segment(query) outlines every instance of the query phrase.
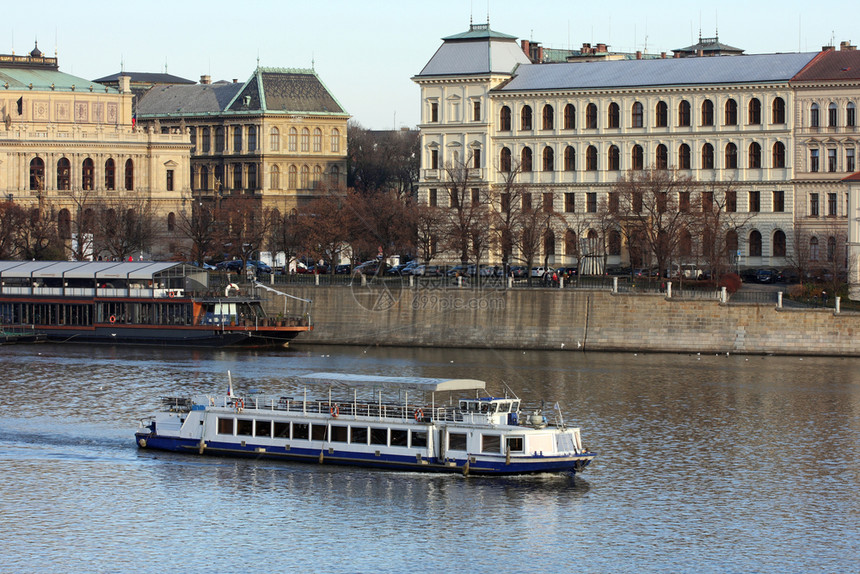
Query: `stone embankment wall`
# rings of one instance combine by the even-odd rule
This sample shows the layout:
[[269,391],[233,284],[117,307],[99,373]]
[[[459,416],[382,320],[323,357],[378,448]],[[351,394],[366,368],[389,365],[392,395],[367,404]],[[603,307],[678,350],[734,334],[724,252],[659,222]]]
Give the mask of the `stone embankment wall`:
[[[311,311],[315,331],[300,336],[296,343],[574,350],[823,355],[860,356],[860,313],[834,313],[833,309],[777,309],[775,305],[741,304],[723,305],[716,301],[670,299],[658,294],[616,294],[606,291],[543,289],[477,290],[449,288],[430,289],[332,286],[278,286],[292,295],[313,300]],[[283,311],[284,299],[276,295],[260,293],[269,297],[268,311],[273,314]]]

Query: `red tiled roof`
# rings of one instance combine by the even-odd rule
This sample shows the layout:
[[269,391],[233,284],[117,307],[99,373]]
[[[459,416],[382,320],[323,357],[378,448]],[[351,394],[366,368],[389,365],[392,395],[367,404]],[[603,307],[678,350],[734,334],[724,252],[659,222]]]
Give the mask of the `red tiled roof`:
[[860,172],[856,172],[842,179],[841,181],[846,182],[860,182]]
[[821,53],[792,79],[793,82],[807,81],[860,80],[860,51],[854,50],[829,50]]

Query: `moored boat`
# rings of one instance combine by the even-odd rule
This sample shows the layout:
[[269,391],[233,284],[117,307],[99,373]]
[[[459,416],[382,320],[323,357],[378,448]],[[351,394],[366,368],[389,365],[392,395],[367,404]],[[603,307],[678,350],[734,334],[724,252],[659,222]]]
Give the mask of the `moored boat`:
[[[582,471],[596,456],[583,446],[579,429],[566,425],[558,409],[551,421],[540,408],[524,414],[519,398],[478,396],[486,384],[480,380],[388,377],[316,372],[300,378],[329,386],[327,396],[310,398],[306,387],[299,396],[235,395],[230,386],[226,395],[197,395],[190,398],[165,398],[165,410],[143,420],[135,438],[139,447],[204,455],[242,456],[402,470],[494,475]],[[453,392],[472,392],[474,397],[453,399]],[[372,398],[358,398],[359,388],[372,391]],[[449,398],[437,404],[439,393]]]
[[264,311],[261,299],[252,293],[242,293],[235,283],[221,284],[206,271],[187,264],[171,262],[130,262],[4,261],[0,264],[0,325],[25,328],[53,342],[93,343],[204,347],[209,346],[280,346],[312,328],[309,313],[270,317]]

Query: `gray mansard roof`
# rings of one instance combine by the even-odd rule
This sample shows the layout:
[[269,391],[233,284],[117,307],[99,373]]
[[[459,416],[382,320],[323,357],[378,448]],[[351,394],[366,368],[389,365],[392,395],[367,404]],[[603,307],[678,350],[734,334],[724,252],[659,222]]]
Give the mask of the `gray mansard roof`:
[[630,60],[519,65],[510,80],[496,90],[503,92],[546,90],[619,88],[631,87],[715,84],[768,83],[787,82],[807,65],[816,55],[816,53],[769,54],[647,60]]
[[443,43],[417,77],[498,73],[509,74],[520,64],[528,64],[529,60],[516,41],[516,37],[492,31],[487,25],[471,25],[469,32],[444,38]]
[[208,114],[217,114],[222,111],[242,88],[243,84],[220,81],[212,84],[205,84],[183,85],[178,84],[166,85],[156,85],[142,96],[137,105],[137,116],[174,116]]

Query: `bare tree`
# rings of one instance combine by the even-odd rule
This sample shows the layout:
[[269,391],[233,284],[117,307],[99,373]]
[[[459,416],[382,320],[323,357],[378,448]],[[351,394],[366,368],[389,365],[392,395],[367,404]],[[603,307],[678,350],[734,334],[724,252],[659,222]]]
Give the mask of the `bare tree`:
[[246,195],[232,195],[222,198],[215,217],[219,222],[216,240],[222,244],[226,253],[231,256],[242,261],[243,267],[264,246],[268,233],[269,226],[271,222],[267,212],[263,210],[259,198]]
[[276,253],[283,252],[285,257],[285,263],[288,267],[291,261],[298,256],[302,243],[303,233],[298,214],[296,210],[291,210],[284,213],[274,210],[271,214],[271,225],[267,243],[270,250]]
[[738,240],[741,230],[751,222],[756,214],[752,212],[741,213],[737,211],[737,190],[733,181],[721,182],[712,181],[700,185],[700,192],[698,201],[692,209],[701,212],[701,217],[697,218],[691,226],[701,238],[702,256],[714,279],[718,280],[720,276],[732,269],[737,260]]
[[0,259],[12,259],[17,256],[19,247],[18,234],[26,227],[27,217],[26,211],[19,205],[11,201],[4,201],[0,203]]
[[103,202],[95,220],[94,230],[96,251],[118,260],[124,260],[150,250],[154,236],[154,228],[151,202],[143,195],[126,195],[112,198]]
[[468,263],[470,254],[474,251],[483,252],[482,242],[477,250],[473,250],[473,241],[477,238],[485,238],[489,235],[491,218],[490,211],[485,201],[486,193],[482,191],[473,171],[467,167],[469,160],[468,157],[466,163],[454,162],[447,165],[445,169],[445,189],[451,206],[445,213],[447,217],[444,225],[443,249],[455,252],[463,264]]
[[442,208],[425,204],[415,205],[414,212],[414,217],[416,233],[415,239],[418,256],[426,263],[430,261],[435,256],[437,249],[437,240],[438,234],[442,228],[442,224],[446,218]]
[[191,203],[190,213],[184,209],[180,212],[177,226],[180,234],[191,241],[191,259],[201,266],[207,258],[217,255],[215,248],[217,244],[218,229],[219,223],[216,218],[216,211],[214,201],[202,198]]
[[64,196],[72,203],[69,212],[68,231],[72,240],[68,248],[71,258],[78,261],[82,261],[92,257],[94,253],[96,230],[96,213],[98,208],[99,200],[96,196],[94,191],[78,189],[63,192]]
[[411,198],[402,199],[395,191],[377,190],[366,190],[362,192],[351,190],[346,196],[348,212],[346,214],[350,221],[350,233],[352,246],[361,253],[375,252],[384,262],[389,255],[396,253],[410,253],[415,246],[415,214]]
[[349,226],[350,220],[345,198],[342,194],[330,192],[315,199],[303,207],[299,213],[299,223],[304,240],[304,246],[314,257],[329,262],[334,267],[340,253],[346,249],[351,238]]
[[15,242],[15,250],[19,256],[25,259],[46,260],[58,260],[64,258],[64,250],[62,242],[59,237],[56,224],[56,212],[51,205],[43,205],[33,208],[20,219],[21,227],[17,230]]

